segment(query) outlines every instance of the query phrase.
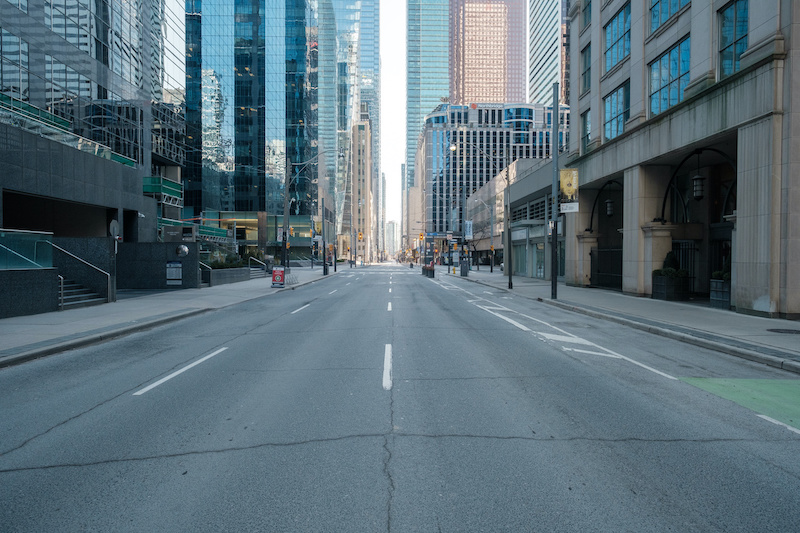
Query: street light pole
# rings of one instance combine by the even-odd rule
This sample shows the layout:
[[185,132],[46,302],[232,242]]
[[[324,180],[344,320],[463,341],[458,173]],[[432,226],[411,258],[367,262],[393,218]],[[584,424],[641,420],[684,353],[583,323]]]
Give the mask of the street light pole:
[[558,158],[560,146],[559,137],[559,124],[560,120],[559,99],[559,85],[557,81],[553,86],[552,132],[551,137],[551,152],[553,168],[553,172],[551,196],[551,230],[552,234],[551,239],[551,299],[557,299],[558,255],[558,237],[557,230],[559,206],[558,205],[558,177],[559,173],[558,164]]
[[504,193],[505,198],[504,215],[504,223],[506,239],[506,244],[504,254],[508,257],[504,257],[505,268],[508,276],[508,289],[513,289],[513,283],[512,279],[513,273],[513,256],[511,231],[510,222],[510,203],[511,199],[510,194],[510,181],[507,166],[504,170],[505,174],[506,185]]

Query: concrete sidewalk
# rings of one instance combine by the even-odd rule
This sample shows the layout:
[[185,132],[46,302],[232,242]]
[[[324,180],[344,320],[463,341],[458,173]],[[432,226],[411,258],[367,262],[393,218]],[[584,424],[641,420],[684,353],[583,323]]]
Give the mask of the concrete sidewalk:
[[[552,290],[550,281],[517,276],[512,277],[513,289],[508,290],[508,277],[495,266],[493,274],[488,266],[481,266],[479,271],[473,266],[465,279],[483,285],[564,309],[611,321],[702,347],[759,362],[800,374],[800,322],[758,317],[712,308],[705,302],[671,302],[625,295],[617,291],[571,287],[559,282],[555,301],[551,299]],[[460,277],[460,269],[436,266],[436,278]]]
[[[155,291],[119,291],[117,302],[65,311],[0,319],[0,368],[55,353],[99,342],[213,310],[225,307],[317,281],[323,278],[323,267],[319,265],[312,269],[307,267],[293,267],[286,279],[290,282],[283,288],[271,288],[271,277],[253,279],[248,281],[198,289]],[[329,270],[329,276],[334,274],[332,266]]]

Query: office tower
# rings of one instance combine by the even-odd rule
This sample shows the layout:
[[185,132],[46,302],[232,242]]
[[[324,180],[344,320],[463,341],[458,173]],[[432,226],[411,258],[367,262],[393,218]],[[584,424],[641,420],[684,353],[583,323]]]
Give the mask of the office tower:
[[353,259],[359,262],[369,262],[373,260],[375,255],[375,217],[373,192],[374,188],[372,173],[372,153],[371,124],[369,118],[368,107],[366,103],[362,103],[362,111],[360,120],[353,125],[351,154],[353,154],[353,164],[350,189],[350,210],[352,218],[352,235]]
[[527,101],[531,103],[552,104],[554,83],[559,83],[559,103],[569,104],[569,22],[567,16],[568,0],[529,0],[528,17],[528,72]]
[[449,13],[447,0],[408,0],[407,23],[407,40],[406,151],[406,157],[404,179],[406,188],[414,186],[414,160],[418,142],[425,116],[449,97]]
[[[290,216],[318,217],[320,193],[327,194],[327,160],[337,161],[335,141],[335,110],[336,50],[336,36],[332,22],[334,13],[331,1],[288,0],[279,4],[252,0],[232,3],[222,0],[190,0],[187,4],[187,118],[190,148],[186,172],[186,217],[197,216],[204,210],[266,211],[271,215],[283,215],[284,193],[288,194]],[[287,172],[291,175],[287,192],[284,187]],[[320,108],[319,99],[327,104]]]
[[166,177],[179,182],[183,156],[183,95],[184,91],[183,30],[183,3],[173,0],[147,0],[135,3],[112,0],[102,2],[25,0],[0,2],[0,131],[0,228],[51,232],[57,237],[78,238],[120,236],[124,242],[156,240],[158,202],[142,194],[144,177]]
[[[694,294],[709,294],[714,272],[724,272],[730,279],[728,298],[718,303],[725,308],[765,316],[797,317],[800,312],[800,294],[795,283],[800,255],[800,207],[792,199],[800,186],[800,165],[795,147],[800,145],[796,91],[800,78],[796,61],[800,48],[792,38],[795,12],[778,0],[647,2],[603,2],[584,0],[572,3],[569,15],[575,21],[572,82],[582,90],[571,92],[572,115],[579,118],[580,134],[574,137],[567,165],[578,170],[581,187],[580,211],[572,225],[580,234],[567,236],[567,283],[612,285],[629,294],[657,296],[653,270],[662,269],[667,252],[674,252]],[[594,203],[602,204],[611,199],[617,219],[601,216],[590,219]],[[600,278],[584,263],[590,257],[606,267]]]
[[[424,207],[424,232],[430,236],[441,239],[450,233],[456,236],[462,235],[466,199],[500,173],[512,162],[524,158],[550,158],[550,128],[552,108],[541,104],[472,104],[468,106],[442,105],[427,117],[418,151],[417,181],[422,191]],[[569,109],[561,107],[562,121],[568,122]],[[564,137],[563,146],[568,143],[568,137]]]
[[476,102],[491,103],[513,103],[526,101],[526,29],[525,22],[526,0],[451,0],[449,8],[449,73],[450,103],[460,105]]
[[[380,164],[381,123],[380,116],[380,67],[380,0],[361,0],[359,52],[360,69],[359,78],[360,100],[368,105],[371,126],[372,148],[372,176],[378,181],[382,175]],[[376,197],[376,201],[380,198]]]

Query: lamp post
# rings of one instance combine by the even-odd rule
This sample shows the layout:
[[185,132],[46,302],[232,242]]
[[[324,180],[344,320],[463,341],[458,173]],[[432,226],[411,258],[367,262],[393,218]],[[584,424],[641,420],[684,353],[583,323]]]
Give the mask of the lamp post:
[[552,199],[551,216],[552,223],[551,230],[551,299],[557,299],[558,255],[558,237],[557,230],[559,206],[558,205],[558,192],[559,188],[558,179],[559,174],[558,163],[558,157],[560,148],[559,131],[560,120],[559,97],[559,83],[555,82],[553,88],[551,151],[553,170],[552,188],[551,195]]

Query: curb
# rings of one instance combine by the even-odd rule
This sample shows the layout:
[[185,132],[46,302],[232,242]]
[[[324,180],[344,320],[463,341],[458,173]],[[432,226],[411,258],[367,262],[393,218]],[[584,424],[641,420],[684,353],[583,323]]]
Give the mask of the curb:
[[[565,310],[620,324],[636,329],[710,350],[723,353],[790,372],[800,374],[800,361],[773,356],[715,341],[701,338],[689,334],[673,331],[669,329],[642,323],[634,320],[592,310],[573,304],[517,294],[518,296],[556,307]],[[472,280],[458,276],[460,278],[498,290],[509,292],[506,288],[493,285],[477,280]],[[777,348],[773,350],[780,352]]]
[[[218,309],[219,308],[201,308],[189,311],[179,312],[171,316],[152,320],[148,320],[101,333],[92,334],[76,339],[60,342],[56,342],[50,345],[26,351],[0,358],[0,369],[13,366],[43,357],[70,350],[85,347],[146,330]],[[295,284],[290,287],[285,287],[274,292],[281,292],[317,282],[331,276],[330,272],[328,276],[323,276]],[[249,301],[248,299],[225,306],[223,308]],[[252,299],[270,296],[269,293]]]
[[68,341],[58,342],[48,346],[23,352],[0,359],[0,368],[5,368],[65,351],[101,343],[109,340],[145,330],[208,312],[212,308],[205,308],[177,313],[172,316],[143,322],[96,334],[88,335],[84,337]]

